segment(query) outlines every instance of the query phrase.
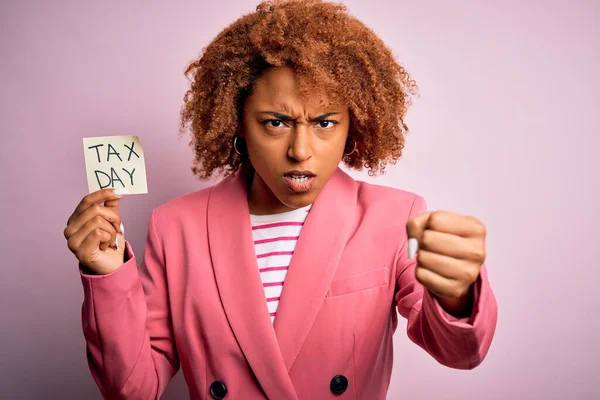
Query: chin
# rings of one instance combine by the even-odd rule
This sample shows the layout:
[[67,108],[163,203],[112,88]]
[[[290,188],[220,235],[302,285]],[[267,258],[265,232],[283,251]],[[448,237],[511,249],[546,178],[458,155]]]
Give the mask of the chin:
[[301,194],[297,194],[293,195],[287,194],[280,198],[281,203],[290,208],[295,208],[295,209],[304,207],[309,205],[313,203],[317,196],[312,193],[305,193]]

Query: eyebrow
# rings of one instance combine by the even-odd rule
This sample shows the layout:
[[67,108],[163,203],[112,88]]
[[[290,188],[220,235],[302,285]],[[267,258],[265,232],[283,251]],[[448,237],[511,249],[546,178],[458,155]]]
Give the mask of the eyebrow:
[[[288,115],[287,115],[272,111],[261,111],[260,114],[267,114],[273,116],[278,119],[284,121],[295,121],[295,119]],[[326,113],[316,117],[309,120],[309,122],[320,122],[326,120],[329,116],[340,114],[339,112],[329,112],[331,113]]]

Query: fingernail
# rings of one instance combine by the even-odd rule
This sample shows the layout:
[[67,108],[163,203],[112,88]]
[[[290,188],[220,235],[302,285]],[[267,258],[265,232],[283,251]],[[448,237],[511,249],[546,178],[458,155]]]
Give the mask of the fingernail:
[[123,236],[124,234],[124,227],[122,223],[120,225],[120,232]]
[[418,242],[416,238],[409,238],[408,243],[408,253],[409,259],[413,259],[418,249]]
[[114,192],[114,194],[118,196],[126,194],[130,194],[129,193],[128,189],[115,189]]
[[115,244],[117,251],[119,246],[118,240],[118,236],[115,236]]

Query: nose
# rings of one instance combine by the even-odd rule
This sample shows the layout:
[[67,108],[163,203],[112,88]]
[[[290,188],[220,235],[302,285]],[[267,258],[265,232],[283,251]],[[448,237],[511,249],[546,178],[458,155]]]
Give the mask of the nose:
[[288,156],[293,159],[299,162],[305,161],[312,157],[313,154],[312,149],[312,135],[310,129],[306,125],[302,124],[297,124],[293,133],[290,138],[290,143],[288,149]]

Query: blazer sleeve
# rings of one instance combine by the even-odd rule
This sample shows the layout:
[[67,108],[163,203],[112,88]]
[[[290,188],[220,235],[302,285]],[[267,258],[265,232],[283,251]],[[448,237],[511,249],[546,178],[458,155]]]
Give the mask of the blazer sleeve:
[[158,399],[179,368],[180,363],[174,343],[165,274],[165,259],[161,243],[155,227],[155,211],[153,211],[149,223],[144,256],[138,273],[136,258],[129,243],[125,241],[126,262],[114,272],[104,275],[87,275],[80,269],[81,279],[84,290],[84,299],[82,309],[82,323],[86,344],[88,363],[93,377],[105,398],[132,399]]
[[[497,322],[497,303],[489,283],[485,263],[480,271],[480,275],[474,285],[474,299],[472,312],[469,317],[461,318],[456,318],[445,311],[436,299],[415,277],[416,259],[410,260],[407,254],[407,244],[406,240],[397,258],[397,283],[395,295],[395,301],[399,312],[407,321],[407,333],[409,338],[427,352],[440,363],[451,368],[462,369],[472,369],[479,365],[485,358],[491,345]],[[410,210],[408,220],[426,211],[426,203],[423,197],[417,195]]]

